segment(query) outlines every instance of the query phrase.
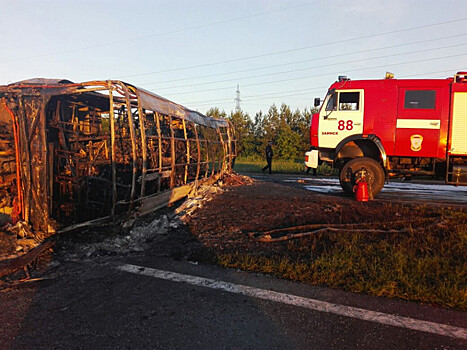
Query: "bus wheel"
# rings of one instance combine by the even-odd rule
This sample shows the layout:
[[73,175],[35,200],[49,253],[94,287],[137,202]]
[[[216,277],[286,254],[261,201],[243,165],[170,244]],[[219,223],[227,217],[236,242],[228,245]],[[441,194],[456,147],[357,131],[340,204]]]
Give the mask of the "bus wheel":
[[341,168],[339,176],[340,184],[344,191],[348,195],[353,195],[353,188],[356,183],[356,179],[363,173],[369,186],[369,189],[374,197],[381,191],[384,185],[385,179],[384,171],[380,164],[374,159],[366,157],[356,158],[349,161]]

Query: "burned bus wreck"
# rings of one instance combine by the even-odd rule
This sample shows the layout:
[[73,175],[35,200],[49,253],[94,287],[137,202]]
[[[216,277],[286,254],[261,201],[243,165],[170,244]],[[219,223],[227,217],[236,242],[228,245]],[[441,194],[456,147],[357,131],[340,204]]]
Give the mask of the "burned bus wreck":
[[59,227],[127,214],[144,214],[182,198],[203,182],[215,180],[231,169],[235,156],[236,143],[231,124],[226,120],[210,118],[142,89],[120,81],[97,81],[74,83],[64,80],[33,79],[0,87],[0,222],[23,220],[31,224],[35,230],[50,234]]

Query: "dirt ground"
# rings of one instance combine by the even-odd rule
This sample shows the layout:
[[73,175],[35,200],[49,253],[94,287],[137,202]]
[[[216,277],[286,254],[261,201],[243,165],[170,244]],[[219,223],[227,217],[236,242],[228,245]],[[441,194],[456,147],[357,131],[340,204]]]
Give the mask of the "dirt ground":
[[[426,206],[372,201],[364,203],[357,202],[352,198],[325,195],[269,182],[257,181],[247,177],[236,175],[226,178],[221,183],[202,191],[177,207],[166,208],[148,216],[117,224],[78,230],[59,236],[54,247],[41,257],[45,263],[35,265],[43,268],[30,269],[31,277],[37,277],[43,274],[51,260],[77,260],[122,255],[140,254],[166,256],[181,260],[209,262],[218,262],[221,256],[241,254],[265,258],[283,256],[292,261],[309,261],[334,244],[332,234],[318,239],[312,235],[302,238],[270,243],[260,242],[252,239],[251,234],[256,232],[259,237],[265,231],[306,226],[292,233],[311,231],[310,227],[319,223],[322,227],[349,224],[348,229],[357,226],[369,230],[403,230],[409,226],[414,228],[436,224],[439,232],[444,232],[443,211],[450,210]],[[0,236],[0,260],[29,249],[17,243],[31,238],[20,237],[13,232],[4,231]],[[379,239],[383,236],[392,238],[393,233],[385,231],[363,237],[363,242]],[[3,277],[0,282],[24,278],[24,271],[20,270],[15,275]],[[460,208],[462,223],[465,227],[466,214]]]
[[[261,255],[269,255],[287,248],[287,242],[268,244],[252,240],[247,233],[265,231],[296,226],[318,224],[345,224],[372,223],[372,227],[379,227],[385,222],[416,221],[425,218],[434,218],[439,214],[425,207],[372,202],[360,203],[351,198],[324,195],[273,183],[253,180],[248,177],[235,175],[226,179],[212,191],[208,191],[191,200],[191,207],[187,214],[182,211],[181,222],[172,221],[163,234],[154,235],[146,234],[145,244],[132,250],[130,242],[119,242],[118,237],[126,237],[138,227],[146,227],[146,231],[151,229],[150,223],[167,214],[174,220],[176,207],[164,209],[128,224],[98,227],[78,230],[72,233],[68,233],[59,238],[59,247],[70,249],[75,244],[89,244],[86,256],[104,254],[109,248],[109,244],[96,244],[112,238],[112,245],[121,246],[121,249],[110,248],[112,254],[123,254],[150,248],[160,254],[188,260],[210,260],[216,253],[231,253],[241,251],[256,252]],[[28,250],[38,241],[33,235],[17,234],[18,230],[4,228],[0,233],[0,260],[19,255]],[[92,244],[96,249],[89,248]]]
[[402,205],[377,202],[357,202],[352,198],[323,195],[299,189],[268,182],[255,181],[252,185],[227,187],[225,192],[206,203],[203,208],[196,211],[187,221],[187,225],[191,234],[206,247],[212,250],[227,253],[232,252],[257,250],[258,254],[270,254],[287,248],[288,242],[269,243],[257,242],[249,237],[248,233],[317,224],[333,225],[338,224],[358,224],[369,223],[368,227],[380,228],[386,224],[395,223],[416,223],[421,220],[434,220],[439,215],[436,210],[432,210],[423,206]]
[[388,201],[357,202],[352,198],[314,193],[303,189],[269,182],[255,181],[250,185],[225,187],[224,192],[206,203],[185,220],[192,247],[185,246],[183,258],[196,261],[206,259],[222,266],[270,274],[283,278],[361,293],[405,299],[465,310],[467,306],[467,279],[465,265],[467,258],[467,212],[464,207]]

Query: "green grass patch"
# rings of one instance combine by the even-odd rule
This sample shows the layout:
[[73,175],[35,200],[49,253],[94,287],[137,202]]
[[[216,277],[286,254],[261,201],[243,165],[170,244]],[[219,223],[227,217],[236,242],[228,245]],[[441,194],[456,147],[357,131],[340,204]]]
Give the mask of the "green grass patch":
[[[304,163],[304,159],[286,160],[277,159],[273,159],[272,166],[272,171],[276,173],[286,173],[297,174],[304,173],[306,169]],[[267,165],[266,160],[262,159],[252,158],[237,158],[235,163],[234,170],[239,173],[260,173],[262,168]],[[331,167],[327,164],[323,164],[318,167],[317,173],[321,175],[330,175],[333,171]]]
[[222,266],[271,274],[284,278],[316,285],[320,285],[379,296],[395,297],[408,300],[439,304],[445,307],[467,310],[467,214],[463,211],[452,211],[440,209],[441,223],[423,231],[413,229],[397,234],[372,234],[365,232],[322,233],[302,239],[292,240],[285,242],[286,248],[273,254],[244,251],[226,254],[218,253],[216,262]]

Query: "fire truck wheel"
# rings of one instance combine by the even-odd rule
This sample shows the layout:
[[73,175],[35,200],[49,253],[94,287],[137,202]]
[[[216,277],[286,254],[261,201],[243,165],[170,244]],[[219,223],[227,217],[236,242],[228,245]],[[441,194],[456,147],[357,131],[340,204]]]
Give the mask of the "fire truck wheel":
[[347,162],[341,169],[339,176],[340,184],[344,191],[348,195],[353,195],[353,188],[355,185],[355,174],[363,168],[367,173],[367,181],[374,197],[380,192],[384,185],[385,177],[384,170],[378,162],[371,158],[363,157],[361,158],[355,158]]

